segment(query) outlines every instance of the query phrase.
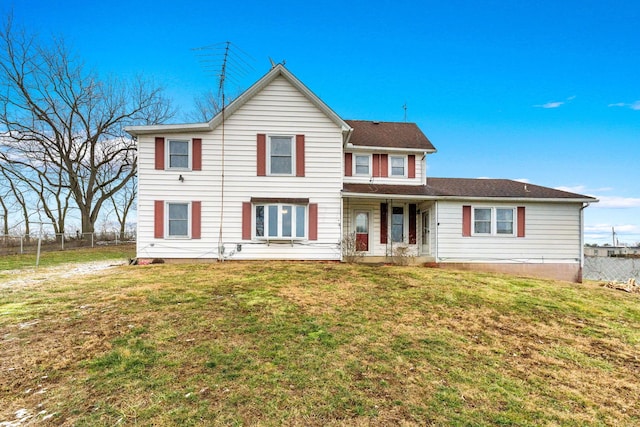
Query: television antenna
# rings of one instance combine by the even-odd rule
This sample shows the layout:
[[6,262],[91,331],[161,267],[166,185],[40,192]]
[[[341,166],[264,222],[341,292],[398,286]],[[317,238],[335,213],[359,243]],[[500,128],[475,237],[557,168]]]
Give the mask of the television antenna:
[[219,261],[224,261],[224,242],[223,238],[225,179],[225,110],[227,105],[226,92],[226,86],[227,80],[240,86],[241,79],[248,76],[253,69],[249,61],[251,57],[229,41],[224,42],[192,49],[198,52],[199,60],[205,71],[218,79],[217,98],[221,101],[219,114],[221,118],[221,143],[220,160],[221,162],[220,173],[221,182],[220,187],[220,216],[217,254]]

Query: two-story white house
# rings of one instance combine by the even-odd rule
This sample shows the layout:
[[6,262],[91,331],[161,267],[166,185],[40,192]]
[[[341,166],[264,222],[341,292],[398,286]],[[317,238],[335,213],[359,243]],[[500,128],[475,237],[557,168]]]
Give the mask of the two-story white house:
[[268,259],[307,260],[343,260],[345,240],[351,239],[363,260],[387,261],[399,253],[412,255],[412,259],[435,266],[492,270],[581,281],[583,251],[583,210],[594,198],[510,180],[438,178],[427,177],[427,156],[437,150],[415,124],[343,120],[282,65],[277,65],[208,123],[133,126],[126,129],[138,141],[138,216],[137,257],[141,260],[245,260]]

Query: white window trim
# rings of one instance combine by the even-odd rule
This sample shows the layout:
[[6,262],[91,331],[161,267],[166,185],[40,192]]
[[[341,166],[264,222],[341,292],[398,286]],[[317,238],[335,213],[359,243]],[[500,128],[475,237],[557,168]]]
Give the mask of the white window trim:
[[[257,240],[264,241],[299,241],[308,240],[309,228],[309,204],[269,203],[254,203],[252,206],[252,237]],[[291,228],[292,236],[281,236],[282,230],[282,216],[281,211],[283,206],[291,206],[293,210],[291,220]],[[269,225],[269,206],[278,206],[278,236],[269,236],[268,223]],[[294,236],[297,225],[297,207],[305,207],[305,213],[304,236]],[[256,209],[259,205],[264,207],[264,223],[263,228],[264,236],[257,236],[256,230],[257,220],[257,216]]]
[[[485,206],[479,205],[471,207],[471,235],[478,237],[505,237],[509,238],[517,236],[517,208],[510,206]],[[497,233],[497,209],[506,210],[513,210],[512,233],[507,234],[505,233]],[[490,233],[475,233],[475,209],[490,209]]]
[[[406,155],[389,155],[388,158],[388,176],[391,178],[407,178],[408,176],[408,156]],[[398,158],[403,160],[403,175],[394,175],[392,174],[393,168],[392,163],[393,163],[392,159],[394,158]]]
[[[267,137],[266,155],[267,171],[267,175],[272,176],[296,176],[296,135],[278,134],[268,134]],[[289,138],[291,142],[291,173],[271,173],[271,142],[272,138]]]
[[[167,140],[165,151],[165,160],[166,170],[187,171],[192,170],[193,160],[193,156],[192,139],[187,139],[173,138]],[[178,167],[171,167],[171,157],[170,152],[171,142],[186,142],[188,145],[188,165],[186,168]]]
[[[192,219],[192,206],[191,202],[177,201],[165,201],[165,232],[164,234],[166,239],[179,240],[184,240],[191,239]],[[187,235],[180,235],[174,236],[170,235],[169,231],[170,229],[169,206],[176,204],[187,205]]]
[[[372,155],[370,154],[354,153],[352,155],[352,175],[355,176],[361,176],[368,177],[372,176]],[[368,159],[368,173],[364,174],[360,173],[357,172],[357,165],[356,158],[359,157],[367,157]]]

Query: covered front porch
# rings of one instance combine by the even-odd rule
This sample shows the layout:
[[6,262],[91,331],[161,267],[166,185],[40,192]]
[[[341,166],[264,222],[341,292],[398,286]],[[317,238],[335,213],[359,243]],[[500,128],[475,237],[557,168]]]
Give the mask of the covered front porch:
[[392,262],[407,265],[435,262],[435,247],[436,243],[435,226],[435,201],[390,196],[388,197],[343,197],[343,257],[354,257],[360,262],[383,263]]

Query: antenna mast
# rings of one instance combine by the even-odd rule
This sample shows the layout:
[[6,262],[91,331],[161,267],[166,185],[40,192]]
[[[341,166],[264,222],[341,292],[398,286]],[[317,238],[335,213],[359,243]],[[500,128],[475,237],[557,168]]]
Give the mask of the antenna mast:
[[407,122],[407,103],[405,102],[402,108],[404,109],[404,122]]
[[[218,245],[217,252],[219,261],[224,261],[224,243],[223,239],[224,219],[225,172],[225,113],[227,100],[226,99],[226,83],[228,79],[234,82],[234,79],[230,77],[230,73],[243,77],[249,74],[248,69],[254,69],[244,58],[234,58],[231,54],[232,43],[229,41],[217,44],[194,49],[195,50],[216,50],[216,53],[202,54],[200,62],[204,64],[205,71],[216,71],[207,63],[214,62],[219,62],[220,65],[219,70],[216,74],[218,78],[218,97],[221,101],[219,113],[221,117],[221,152],[220,159],[221,163],[220,188],[220,217]],[[245,52],[239,51],[246,57],[250,58]],[[218,59],[211,59],[214,55],[218,55]],[[236,79],[235,84],[240,83]]]

